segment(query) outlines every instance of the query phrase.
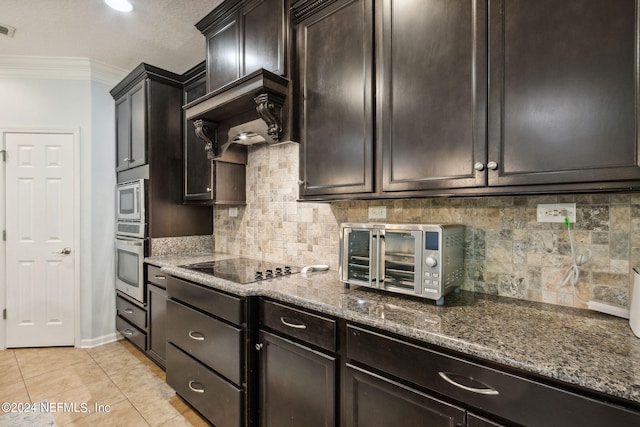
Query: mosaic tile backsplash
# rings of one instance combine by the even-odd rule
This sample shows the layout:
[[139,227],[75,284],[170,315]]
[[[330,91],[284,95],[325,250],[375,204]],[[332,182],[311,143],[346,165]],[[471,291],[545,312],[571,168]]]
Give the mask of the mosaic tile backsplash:
[[[214,211],[214,234],[216,251],[288,263],[299,266],[324,263],[337,273],[338,259],[339,225],[344,222],[368,222],[368,206],[386,206],[388,223],[457,223],[465,225],[465,290],[575,307],[586,307],[580,300],[599,300],[627,307],[632,283],[632,268],[640,266],[640,193],[498,197],[442,198],[335,202],[321,203],[298,202],[298,144],[284,144],[270,147],[263,145],[250,147],[247,168],[247,205],[239,208],[237,217],[229,217],[229,207],[216,207]],[[572,264],[568,232],[563,224],[537,223],[536,208],[538,203],[576,203],[577,211],[576,223],[571,226],[576,255],[590,258],[581,268],[578,286],[561,286],[563,277]]]

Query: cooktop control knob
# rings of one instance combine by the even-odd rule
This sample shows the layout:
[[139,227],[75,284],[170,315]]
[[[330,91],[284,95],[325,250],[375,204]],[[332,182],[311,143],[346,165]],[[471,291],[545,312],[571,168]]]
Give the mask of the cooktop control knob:
[[429,267],[435,267],[438,263],[436,258],[432,256],[428,256],[425,260],[426,265]]

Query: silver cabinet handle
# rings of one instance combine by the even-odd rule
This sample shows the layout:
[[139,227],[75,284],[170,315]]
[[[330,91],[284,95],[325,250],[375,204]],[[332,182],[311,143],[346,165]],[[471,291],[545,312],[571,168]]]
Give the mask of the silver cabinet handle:
[[[202,384],[192,380],[190,380],[188,384],[189,388],[193,391],[197,393],[203,393],[206,391],[205,390]],[[194,387],[194,385],[197,385],[197,387]]]
[[212,188],[211,187],[207,187],[206,190],[206,192],[212,192]]
[[483,163],[479,162],[478,162],[474,164],[474,169],[477,171],[483,171],[485,167]]
[[166,280],[166,276],[162,275],[155,275],[155,278],[159,280]]
[[128,314],[132,314],[135,312],[131,309],[129,308],[125,308],[127,309],[124,309],[124,312]]
[[467,391],[479,394],[486,395],[498,395],[499,393],[498,391],[490,387],[486,388],[477,388],[469,387],[454,381],[444,372],[438,372],[439,376],[449,383],[457,387]]
[[280,319],[281,323],[285,325],[286,326],[297,329],[306,329],[306,325],[302,323],[291,323],[284,319],[286,318],[282,317]]
[[125,158],[124,157],[123,162],[128,162],[133,161],[129,158]]
[[264,344],[260,343],[256,343],[255,345],[255,349],[259,351],[264,347]]
[[134,334],[134,332],[130,329],[126,329],[122,331],[122,333],[128,336],[133,336]]
[[498,163],[493,161],[487,163],[487,168],[491,170],[497,170],[498,168]]
[[199,341],[204,341],[205,339],[204,333],[203,335],[202,333],[195,331],[189,331],[188,334],[189,337],[194,340]]

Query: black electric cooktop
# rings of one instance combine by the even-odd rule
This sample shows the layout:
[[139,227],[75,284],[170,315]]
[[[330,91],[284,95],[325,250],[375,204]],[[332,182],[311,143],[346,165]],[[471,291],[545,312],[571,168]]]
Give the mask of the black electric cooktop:
[[178,266],[179,267],[207,274],[227,280],[242,284],[247,284],[262,280],[298,273],[301,272],[299,268],[287,265],[247,258],[236,258],[232,259],[220,260]]

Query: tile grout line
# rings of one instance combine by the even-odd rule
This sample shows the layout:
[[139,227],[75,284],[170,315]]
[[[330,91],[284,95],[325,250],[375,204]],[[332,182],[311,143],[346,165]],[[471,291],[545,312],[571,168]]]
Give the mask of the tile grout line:
[[140,412],[138,408],[129,398],[126,392],[119,387],[113,380],[111,376],[104,369],[100,364],[93,356],[90,352],[87,352],[90,357],[99,368],[107,377],[116,388],[121,392],[125,399],[143,419],[147,425],[151,427],[151,425],[144,415]]

